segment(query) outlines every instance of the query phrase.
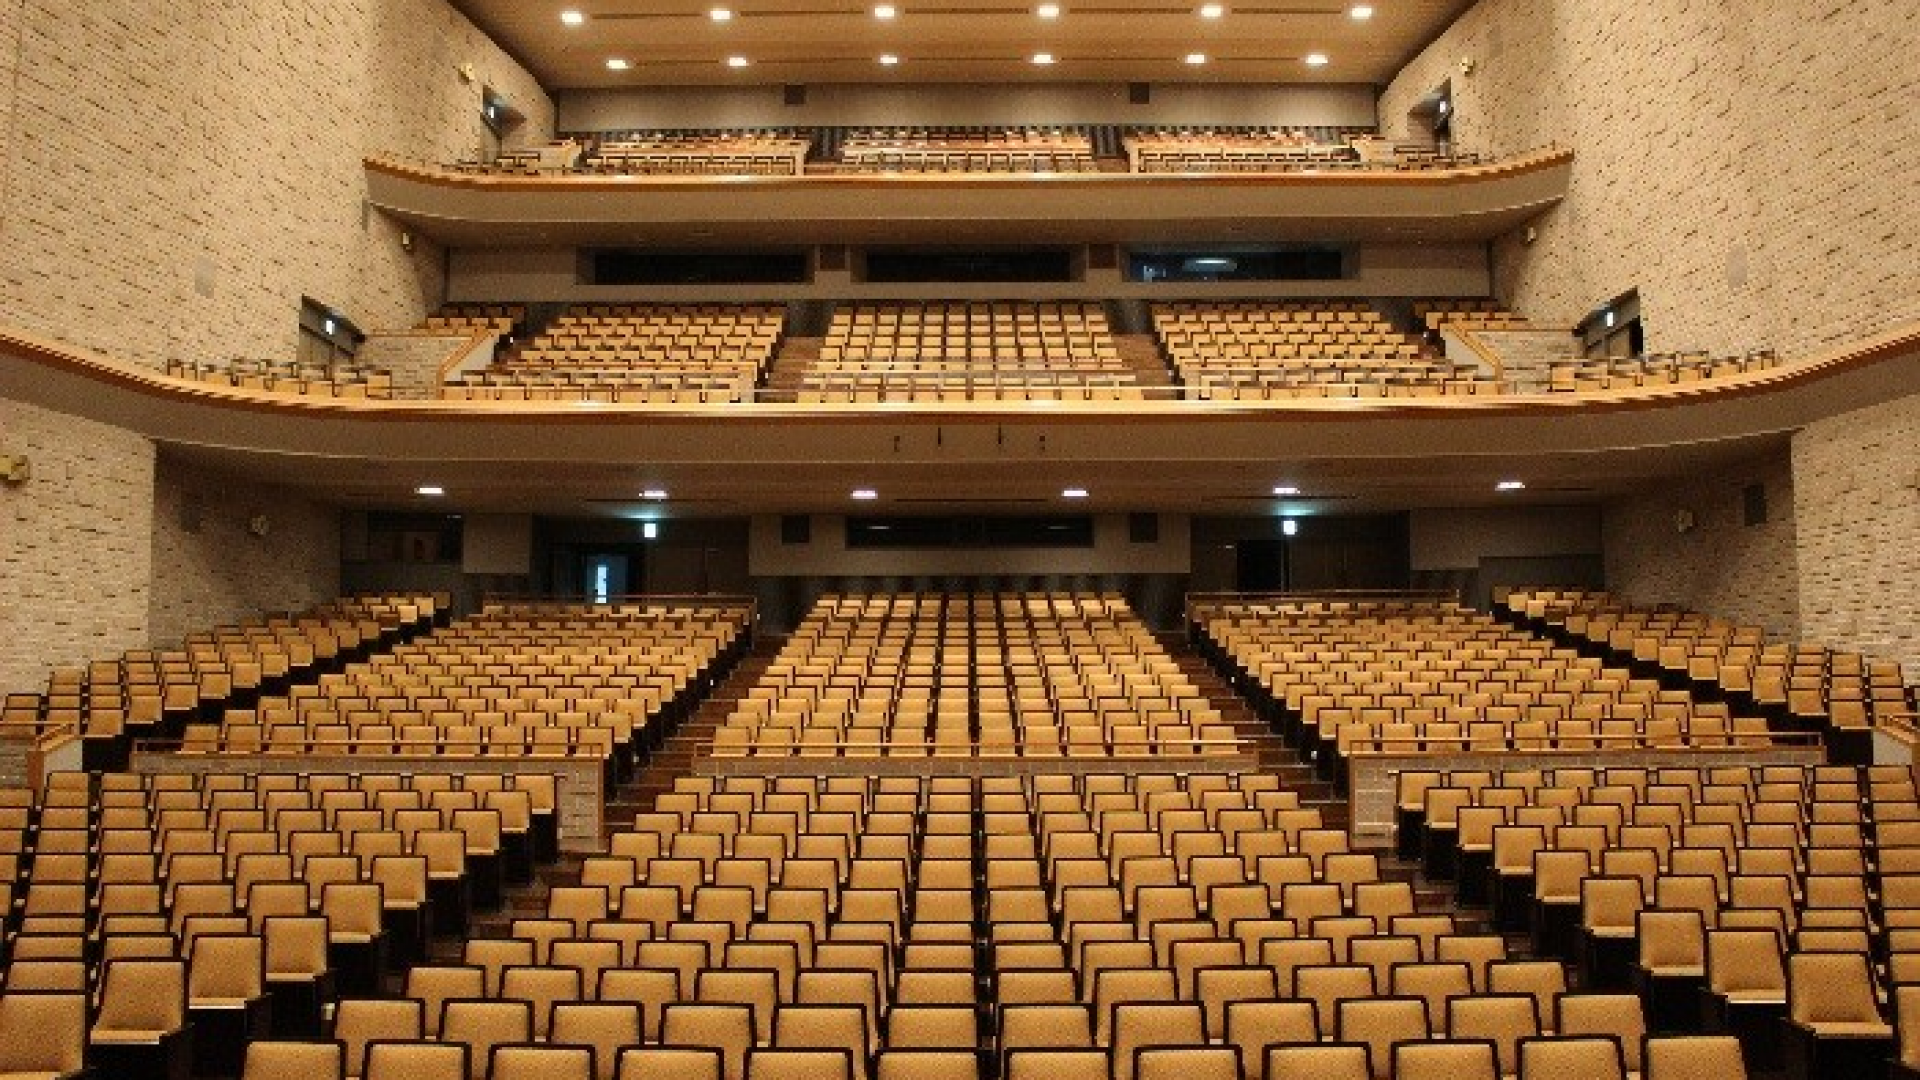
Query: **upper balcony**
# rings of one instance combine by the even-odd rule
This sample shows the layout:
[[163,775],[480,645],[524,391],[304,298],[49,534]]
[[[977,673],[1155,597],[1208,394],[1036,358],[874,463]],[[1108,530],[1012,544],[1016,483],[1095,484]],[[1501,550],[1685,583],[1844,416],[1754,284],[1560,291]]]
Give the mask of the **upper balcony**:
[[1443,163],[1412,169],[1365,161],[1301,162],[1259,171],[899,171],[805,169],[781,175],[604,171],[568,167],[503,173],[378,156],[365,161],[370,202],[419,234],[452,246],[560,245],[601,243],[800,244],[833,243],[1084,243],[1324,239],[1481,242],[1512,231],[1565,197],[1574,151],[1552,147],[1497,161]]

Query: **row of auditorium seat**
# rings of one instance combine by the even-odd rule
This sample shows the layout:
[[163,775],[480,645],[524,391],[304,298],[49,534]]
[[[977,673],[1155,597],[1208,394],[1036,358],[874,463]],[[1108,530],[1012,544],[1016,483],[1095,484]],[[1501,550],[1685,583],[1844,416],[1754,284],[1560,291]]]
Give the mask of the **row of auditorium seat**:
[[51,672],[44,694],[9,694],[0,717],[0,735],[25,736],[78,732],[91,740],[116,740],[125,736],[148,737],[179,730],[191,720],[211,718],[229,706],[250,704],[262,693],[285,692],[295,685],[310,682],[346,663],[424,633],[444,618],[448,600],[444,594],[351,596],[301,613],[263,617],[191,635],[175,649],[130,651],[117,658],[96,661],[83,668],[61,668]]
[[1113,595],[1049,593],[1020,595],[922,594],[823,597],[802,621],[760,680],[714,734],[715,756],[973,756],[1232,755],[1238,744],[1231,730],[1121,598]]
[[[1144,1080],[1173,1075],[1293,1077],[1319,1062],[1328,1076],[1420,1080],[1422,1063],[1482,1069],[1487,1077],[1661,1075],[1663,1055],[1712,1050],[1723,1077],[1740,1073],[1740,1048],[1730,1040],[1652,1040],[1639,998],[1571,990],[1560,964],[1508,959],[1502,937],[1458,931],[1449,915],[1413,912],[1406,882],[1386,882],[1392,934],[1356,934],[1348,914],[1305,929],[1284,918],[1264,886],[1208,889],[1218,907],[1183,917],[1161,899],[1178,893],[1171,855],[1123,854],[1119,873],[1135,880],[1133,917],[1110,880],[1114,864],[1101,851],[1096,815],[1125,838],[1132,816],[1229,815],[1283,792],[1270,776],[1180,777],[1176,775],[1005,778],[683,778],[669,803],[613,837],[609,855],[583,863],[580,884],[554,890],[546,918],[515,920],[506,938],[470,940],[459,963],[414,967],[398,1001],[342,1001],[333,1031],[348,1076],[378,1041],[464,1046],[466,1077],[482,1077],[500,1045],[568,1048],[544,1060],[582,1077],[635,1075],[670,1062],[722,1080],[775,1076],[789,1065],[810,1077],[939,1075],[1033,1077],[1059,1070],[1091,1080]],[[663,886],[624,884],[636,872],[647,881],[687,864]],[[1171,836],[1226,838],[1195,821]]]
[[[817,351],[797,356],[776,375],[771,366],[781,346],[784,311],[777,305],[573,305],[538,337],[512,347],[487,368],[453,374],[439,392],[450,399],[711,404],[755,399],[810,402],[859,401],[1133,400],[1157,397],[1120,354],[1101,305],[1092,303],[893,302],[840,305]],[[1486,395],[1509,387],[1481,364],[1455,365],[1360,301],[1329,300],[1160,303],[1153,308],[1157,342],[1183,395],[1200,401]],[[1779,361],[1762,351],[1741,357],[1683,354],[1555,362],[1541,387],[1556,392],[1590,392],[1695,381],[1762,369]],[[1488,300],[1416,301],[1415,316],[1430,328],[1523,329],[1526,323]],[[411,333],[515,332],[524,322],[525,308],[509,305],[450,305]],[[310,380],[291,377],[250,379],[242,384],[295,392],[390,397],[391,377]],[[174,365],[182,372],[203,367],[218,381],[234,385],[235,377],[225,365]]]
[[661,305],[582,305],[568,309],[540,333],[480,370],[462,373],[441,391],[446,398],[541,400],[606,395],[607,401],[740,401],[756,386],[778,347],[785,313],[778,305]]
[[1709,352],[1659,353],[1627,357],[1586,357],[1554,361],[1549,365],[1547,389],[1556,393],[1603,391],[1696,382],[1764,371],[1779,365],[1779,357],[1771,350],[1755,350],[1740,354],[1717,354]]
[[1099,167],[1090,138],[1084,133],[1036,129],[980,129],[901,128],[860,130],[848,133],[840,141],[837,160],[841,167],[880,172],[985,172],[1004,173],[1097,171]]
[[1573,589],[1516,589],[1495,598],[1494,611],[1539,633],[1700,695],[1734,701],[1768,715],[1857,735],[1889,723],[1914,724],[1920,689],[1907,685],[1899,664],[1814,644],[1773,641],[1762,627],[1741,625],[1688,610],[1637,608],[1608,593]]
[[[358,1002],[337,1039],[308,1041],[260,1040],[245,1047],[242,1080],[656,1080],[726,1080],[726,1053],[714,1047],[644,1047],[624,1042],[635,1026],[630,1006],[577,1002],[555,1008],[556,1023],[566,1041],[518,1043],[483,1036],[475,1041],[432,1041],[390,1034],[419,1028],[417,1010],[402,1002]],[[1502,1073],[1497,1043],[1491,1040],[1398,1040],[1382,1047],[1383,1067],[1375,1067],[1375,1046],[1366,1042],[1275,1044],[1245,1064],[1238,1046],[1146,1046],[1135,1051],[1133,1073],[1143,1080],[1242,1080],[1246,1077],[1314,1076],[1318,1080],[1500,1080],[1509,1074],[1521,1080],[1626,1080],[1628,1060],[1645,1061],[1645,1080],[1740,1080],[1738,1047],[1732,1039],[1648,1037],[1630,1047],[1611,1035],[1526,1037],[1515,1042],[1515,1073]],[[114,1030],[87,1026],[85,1000],[73,995],[0,995],[0,1034],[43,1033],[41,1040],[21,1040],[0,1061],[0,1067],[20,1065],[22,1075],[66,1076],[111,1051]],[[891,1049],[874,1055],[872,1072],[846,1050],[789,1045],[748,1050],[741,1066],[744,1080],[976,1080],[983,1075],[971,1054],[951,1050]],[[1106,1053],[1064,1048],[1034,1048],[1009,1053],[1004,1074],[1010,1080],[1104,1080],[1110,1074]],[[469,1026],[519,1020],[518,1010],[485,1008],[499,1003],[460,1001],[456,1021]],[[1354,1026],[1392,1026],[1390,1014],[1355,1008]],[[158,1018],[166,1009],[134,1008],[117,998],[116,1011]],[[1569,1008],[1576,1017],[1597,1007],[1576,999]],[[160,971],[152,990],[171,990]]]
[[1338,396],[1409,396],[1493,393],[1500,386],[1474,368],[1457,367],[1443,358],[1427,356],[1420,340],[1397,329],[1370,306],[1356,301],[1161,303],[1153,306],[1156,336],[1189,396],[1204,399],[1266,400]]
[[1094,303],[1024,302],[984,302],[864,303],[838,306],[815,358],[797,362],[784,381],[793,383],[799,401],[1123,400],[1144,397],[1135,373],[1120,357],[1102,305]]
[[482,333],[513,335],[527,318],[526,307],[519,304],[469,303],[447,303],[414,327],[393,333],[412,335],[460,335]]
[[1502,331],[1532,329],[1531,324],[1522,316],[1506,308],[1497,301],[1482,299],[1415,300],[1412,306],[1414,316],[1422,325],[1431,330],[1455,327],[1476,331],[1483,330]]
[[533,867],[556,857],[555,778],[531,772],[512,777],[407,777],[399,775],[91,774],[54,771],[41,791],[0,790],[0,1074],[42,1075],[34,1063],[59,1059],[46,1075],[68,1075],[84,1060],[101,1077],[237,1076],[251,1039],[321,1037],[338,994],[378,995],[387,979],[424,958],[430,938],[463,934],[471,912],[497,909],[506,883],[532,881]]
[[[703,1051],[720,1077],[764,1076],[781,1064],[865,1077],[903,1050],[941,1052],[952,1070],[1067,1068],[1103,1080],[1146,1080],[1158,1052],[1209,1070],[1257,1058],[1274,1078],[1314,1060],[1370,1077],[1405,1077],[1403,1043],[1446,1041],[1457,1059],[1488,1054],[1498,1075],[1527,1075],[1525,1062],[1574,1054],[1589,1076],[1653,1065],[1666,1043],[1640,1041],[1650,1020],[1637,997],[1569,990],[1558,964],[1507,960],[1502,938],[1454,932],[1452,918],[1405,910],[1385,939],[1342,924],[1363,916],[1325,915],[1305,933],[1282,915],[1287,891],[1319,883],[1289,882],[1219,928],[1246,887],[1209,886],[1207,910],[1185,917],[1163,900],[1180,896],[1176,855],[1122,854],[1118,873],[1133,884],[1134,917],[1126,918],[1123,887],[1071,883],[1098,865],[1111,877],[1117,838],[1151,831],[1163,852],[1179,850],[1181,836],[1228,838],[1224,817],[1285,793],[1269,777],[1039,777],[1003,780],[762,778],[680,781],[677,803],[638,818],[633,833],[616,834],[611,852],[686,849],[660,865],[699,864],[701,876],[665,885],[679,902],[644,920],[596,919],[588,880],[620,881],[620,855],[581,869],[583,884],[549,895],[549,918],[516,923],[514,940],[469,942],[464,964],[415,966],[399,1004],[348,999],[333,1011],[344,1074],[378,1041],[466,1046],[460,1067],[500,1070],[498,1044],[595,1048],[528,1058],[550,1067],[567,1058],[610,1076],[625,1056],[657,1068],[674,1049]],[[1809,953],[1786,962],[1788,1003],[1809,1032],[1860,1002],[1848,954]],[[120,955],[104,972],[168,975],[144,996],[149,1005],[179,999],[189,968],[176,960]],[[761,909],[734,867],[770,862],[781,859],[781,885],[769,881]],[[1811,1041],[1807,1076],[1831,1075],[1833,1046]],[[1791,786],[1818,795],[1834,774],[1810,771]],[[1787,780],[1750,773],[1754,793]],[[768,818],[745,831],[737,805]],[[1232,832],[1235,853],[1261,836]],[[1345,852],[1320,853],[1323,874]],[[826,1057],[788,1057],[786,1050],[826,1051]],[[1576,1048],[1570,1039],[1614,1040]]]
[[1765,717],[1733,714],[1725,702],[1698,702],[1685,690],[1673,689],[1457,605],[1406,600],[1358,601],[1228,599],[1197,604],[1188,615],[1201,648],[1275,726],[1331,779],[1340,780],[1345,758],[1360,751],[1460,753],[1464,751],[1769,746],[1777,741]]
[[1496,926],[1531,933],[1535,953],[1576,962],[1586,987],[1633,989],[1662,1026],[1688,1030],[1704,1024],[1738,1031],[1757,1072],[1789,1064],[1792,1075],[1868,1075],[1889,1049],[1891,988],[1920,982],[1920,795],[1911,766],[1793,766],[1417,773],[1401,775],[1399,845],[1437,875],[1454,878],[1467,902],[1490,906]]
[[742,602],[712,601],[594,606],[501,603],[279,695],[263,696],[249,708],[224,710],[217,725],[189,725],[182,749],[189,753],[252,754],[351,753],[372,759],[391,755],[592,756],[606,761],[610,779],[626,775],[638,752],[655,743],[743,650],[752,609]]
[[787,134],[763,132],[648,134],[598,139],[580,164],[584,170],[597,173],[631,175],[794,175],[803,171],[811,140]]
[[176,378],[242,389],[325,397],[384,400],[393,397],[393,378],[390,370],[356,363],[324,364],[282,360],[238,358],[226,361],[168,360],[165,373]]
[[807,129],[740,131],[635,131],[577,135],[505,151],[490,161],[461,161],[452,166],[460,171],[541,176],[580,174],[669,175],[792,175],[808,172],[809,158],[818,153],[817,167],[832,171],[1029,173],[1103,171],[1103,155],[1125,158],[1124,169],[1135,172],[1279,172],[1339,169],[1398,170],[1465,167],[1481,163],[1481,157],[1423,143],[1387,141],[1365,128],[1129,127],[1111,129],[1016,127],[857,127],[818,132]]

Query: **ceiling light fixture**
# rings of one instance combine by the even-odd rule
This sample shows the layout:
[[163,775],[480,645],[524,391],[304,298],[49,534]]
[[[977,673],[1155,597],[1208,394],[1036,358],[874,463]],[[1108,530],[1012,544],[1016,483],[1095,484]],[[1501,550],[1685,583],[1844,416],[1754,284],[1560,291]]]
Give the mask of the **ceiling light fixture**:
[[1273,494],[1277,496],[1286,497],[1298,496],[1302,492],[1299,487],[1291,485],[1276,486],[1273,490]]
[[739,69],[749,66],[749,59],[743,56],[735,55],[727,58],[726,63],[730,68]]
[[1050,53],[1043,52],[1034,54],[1031,58],[1032,64],[1043,66],[1055,64],[1055,57]]
[[879,4],[872,9],[872,13],[875,18],[883,20],[889,20],[895,18],[898,12],[895,6],[891,4]]
[[716,7],[709,10],[708,15],[711,21],[718,23],[728,22],[732,19],[734,14],[732,10],[724,7]]
[[1184,63],[1195,66],[1207,64],[1208,58],[1206,54],[1196,52],[1187,54],[1184,58]]
[[1372,18],[1375,12],[1372,6],[1364,4],[1360,4],[1352,7],[1349,12],[1351,18],[1358,21],[1364,21]]
[[560,20],[565,26],[575,27],[583,25],[586,21],[585,14],[577,10],[566,10],[560,13]]
[[1283,535],[1287,537],[1294,537],[1298,535],[1299,529],[1299,523],[1297,519],[1291,518],[1283,518],[1281,524],[1281,530]]
[[1225,15],[1225,6],[1218,3],[1208,3],[1201,6],[1198,10],[1199,16],[1206,19],[1219,19]]
[[439,497],[445,495],[445,490],[442,486],[436,485],[422,485],[417,487],[415,491],[416,495],[424,497]]
[[1501,480],[1496,485],[1496,490],[1502,492],[1512,492],[1524,490],[1526,486],[1525,482],[1520,480]]
[[1052,3],[1042,3],[1034,10],[1037,17],[1044,19],[1051,19],[1058,18],[1061,14],[1062,10],[1058,4]]
[[1307,66],[1314,67],[1321,67],[1325,66],[1330,62],[1328,56],[1323,53],[1316,52],[1307,54],[1304,58],[1304,62]]
[[630,62],[623,58],[614,57],[616,58],[609,58],[606,62],[607,69],[611,71],[624,71],[630,69]]
[[1063,498],[1074,499],[1083,499],[1088,497],[1089,493],[1087,489],[1080,487],[1070,487],[1063,490],[1061,494]]
[[849,494],[852,499],[860,501],[872,501],[878,499],[878,494],[875,489],[867,488],[859,488],[854,490]]
[[649,488],[642,491],[640,494],[643,499],[652,500],[664,500],[669,497],[669,493],[666,489],[658,488]]
[[878,59],[878,63],[884,66],[895,66],[900,62],[900,58],[896,55],[892,54],[883,54]]
[[654,521],[647,521],[642,523],[641,528],[641,534],[643,539],[650,540],[658,539],[660,530],[659,523]]

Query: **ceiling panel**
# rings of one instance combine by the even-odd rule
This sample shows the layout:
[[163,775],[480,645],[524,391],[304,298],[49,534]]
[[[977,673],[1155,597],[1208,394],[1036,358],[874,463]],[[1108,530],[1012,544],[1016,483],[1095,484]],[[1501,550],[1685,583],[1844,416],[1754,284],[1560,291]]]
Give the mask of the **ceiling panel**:
[[[1062,2],[1058,18],[1040,19],[1033,4],[995,0],[921,5],[895,0],[896,18],[876,19],[869,4],[830,0],[678,0],[666,3],[611,0],[454,0],[454,4],[529,66],[549,90],[659,85],[910,82],[1216,82],[1383,83],[1470,4],[1470,0],[1376,0],[1369,19],[1353,19],[1351,3],[1323,0],[1284,4],[1224,4],[1220,18],[1202,18],[1200,0],[1190,4],[1151,0],[1102,0],[1084,5]],[[1036,66],[1029,59],[1041,51],[1056,57],[1052,66]],[[577,26],[562,22],[563,11],[578,11],[585,19]],[[1324,54],[1329,63],[1312,68],[1303,61],[1310,53]],[[716,22],[708,12],[727,5],[732,17]],[[628,70],[609,71],[607,60],[626,60]],[[883,53],[899,58],[896,66],[880,66]],[[729,57],[745,57],[747,67],[729,67]],[[1204,54],[1205,64],[1188,64],[1186,56]]]

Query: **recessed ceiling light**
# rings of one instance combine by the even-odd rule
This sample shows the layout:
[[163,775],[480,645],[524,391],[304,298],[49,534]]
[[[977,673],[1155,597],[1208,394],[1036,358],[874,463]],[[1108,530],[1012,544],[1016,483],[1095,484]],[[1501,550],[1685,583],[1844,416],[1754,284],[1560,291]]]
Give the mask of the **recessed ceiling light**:
[[1285,497],[1297,496],[1302,492],[1299,487],[1291,485],[1276,486],[1273,490],[1273,495]]
[[1511,492],[1523,490],[1526,488],[1525,482],[1520,480],[1501,480],[1496,485],[1496,490],[1502,492]]
[[1044,3],[1035,8],[1035,14],[1039,17],[1045,19],[1059,18],[1062,10],[1058,4],[1052,3]]
[[445,490],[442,486],[436,485],[421,485],[416,488],[416,495],[427,497],[439,497],[445,495]]
[[664,500],[669,497],[669,493],[666,489],[658,488],[649,488],[642,491],[640,494],[643,499],[654,500]]
[[1089,493],[1087,489],[1079,487],[1070,487],[1063,490],[1061,494],[1063,498],[1074,499],[1083,499],[1088,497]]
[[1196,52],[1187,54],[1183,59],[1185,64],[1197,66],[1206,64],[1208,60],[1207,54]]
[[1299,523],[1297,519],[1289,518],[1284,518],[1281,523],[1281,530],[1283,535],[1289,537],[1297,536],[1299,529]]
[[1307,54],[1304,58],[1304,63],[1311,67],[1321,67],[1329,64],[1329,59],[1326,54],[1317,52]]
[[606,67],[612,71],[623,71],[628,70],[630,66],[630,62],[623,58],[609,58],[606,62]]
[[749,66],[749,59],[743,56],[735,55],[727,58],[726,63],[728,67],[737,69]]
[[878,494],[875,489],[867,488],[859,488],[853,490],[850,494],[851,499],[862,501],[871,501],[878,499]]
[[1031,58],[1031,62],[1036,65],[1044,66],[1053,64],[1055,61],[1053,54],[1044,52],[1034,54]]
[[891,4],[878,4],[872,10],[873,16],[878,19],[886,20],[895,18],[897,14],[897,10],[895,6]]
[[1364,4],[1360,4],[1352,7],[1349,12],[1351,18],[1362,21],[1369,19],[1374,15],[1374,7]]
[[565,26],[580,26],[586,22],[586,16],[582,12],[575,10],[567,10],[560,13],[560,19]]
[[896,55],[892,54],[884,54],[878,57],[878,62],[883,66],[895,66],[900,62],[900,58]]
[[1199,17],[1209,19],[1219,19],[1225,15],[1225,6],[1218,3],[1208,3],[1201,6],[1198,10]]
[[732,10],[724,7],[716,7],[709,10],[708,15],[710,19],[715,22],[726,22],[731,20],[734,14]]

